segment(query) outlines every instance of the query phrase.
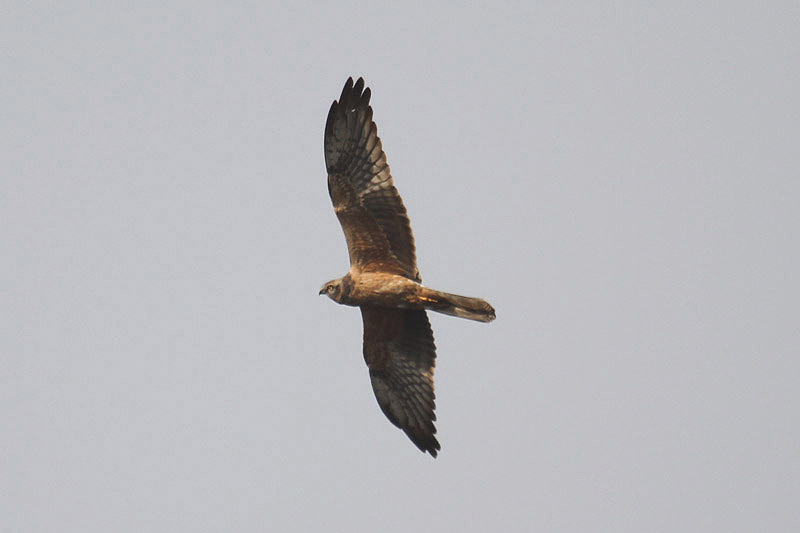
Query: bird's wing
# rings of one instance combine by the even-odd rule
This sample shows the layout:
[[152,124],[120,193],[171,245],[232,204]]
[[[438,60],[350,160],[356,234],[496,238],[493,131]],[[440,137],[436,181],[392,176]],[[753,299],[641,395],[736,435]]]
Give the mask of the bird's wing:
[[[353,243],[370,241],[372,245],[384,248],[376,257],[381,260],[387,248],[392,260],[402,269],[403,275],[420,282],[416,261],[414,240],[406,210],[393,182],[376,126],[372,119],[373,112],[369,102],[371,93],[360,77],[356,83],[349,78],[338,101],[333,102],[329,112],[325,129],[325,156],[327,171],[329,175],[329,191],[350,248]],[[349,184],[357,199],[350,202],[350,208],[360,206],[359,221],[354,223],[353,217],[342,217],[334,194],[336,186],[330,182],[339,180]],[[363,249],[350,249],[351,264],[366,266],[373,257],[362,257]],[[372,219],[372,223],[366,221],[367,216]],[[385,244],[375,242],[385,239]]]
[[436,457],[440,446],[435,436],[435,399],[433,377],[436,356],[433,334],[425,311],[380,308],[367,306],[361,306],[364,329],[364,341],[363,348],[365,360],[368,366],[374,394],[383,412],[392,423],[404,431],[419,449]]
[[336,215],[344,231],[349,253],[351,268],[366,272],[382,272],[408,276],[407,272],[393,254],[385,234],[374,218],[364,206],[352,184],[346,177],[340,174],[329,174],[328,179],[328,188]]

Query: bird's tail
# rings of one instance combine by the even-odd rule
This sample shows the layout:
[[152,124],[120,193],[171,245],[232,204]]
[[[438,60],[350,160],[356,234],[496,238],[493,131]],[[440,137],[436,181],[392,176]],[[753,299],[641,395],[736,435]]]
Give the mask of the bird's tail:
[[484,322],[489,322],[495,319],[495,310],[489,303],[482,299],[451,294],[426,288],[421,295],[426,308],[437,312],[453,316]]

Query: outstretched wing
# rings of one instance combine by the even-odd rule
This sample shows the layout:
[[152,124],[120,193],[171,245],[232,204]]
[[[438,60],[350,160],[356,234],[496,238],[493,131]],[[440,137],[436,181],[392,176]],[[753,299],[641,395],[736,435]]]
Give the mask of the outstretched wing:
[[[338,101],[333,102],[328,115],[325,131],[325,157],[329,180],[329,191],[350,248],[354,242],[368,243],[385,248],[374,257],[364,253],[363,249],[350,249],[351,265],[366,265],[376,258],[382,261],[387,250],[391,259],[396,263],[407,277],[420,281],[416,263],[414,240],[406,210],[393,182],[376,126],[372,119],[373,112],[369,102],[371,93],[360,77],[356,83],[349,78]],[[334,193],[335,188],[331,181],[342,180],[351,186],[357,200],[349,204],[350,216],[342,217]]]
[[361,306],[364,329],[364,357],[368,366],[374,394],[383,412],[392,423],[404,431],[419,449],[436,457],[441,446],[435,436],[435,399],[433,377],[436,356],[433,334],[425,311],[393,309]]
[[349,253],[351,268],[366,272],[382,272],[408,276],[407,272],[394,255],[384,232],[372,216],[363,205],[356,191],[348,179],[340,174],[329,174],[328,179],[328,186],[335,212],[344,231]]

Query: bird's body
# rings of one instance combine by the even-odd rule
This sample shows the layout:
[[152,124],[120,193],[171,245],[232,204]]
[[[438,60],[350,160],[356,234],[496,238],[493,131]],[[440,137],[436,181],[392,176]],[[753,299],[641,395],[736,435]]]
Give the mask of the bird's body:
[[493,308],[485,301],[481,299],[450,294],[434,290],[401,275],[380,273],[351,271],[342,278],[329,282],[321,289],[320,294],[328,294],[331,299],[343,305],[356,306],[369,305],[384,308],[393,308],[415,310],[431,310],[445,314],[489,323],[495,317]]
[[325,156],[328,173],[328,190],[347,242],[351,266],[347,275],[325,284],[320,291],[338,303],[361,308],[364,331],[363,350],[375,395],[381,408],[390,421],[402,429],[419,448],[435,457],[440,447],[435,435],[435,396],[433,388],[433,375],[436,354],[433,336],[426,310],[488,323],[495,318],[495,310],[484,300],[437,291],[422,285],[416,262],[414,240],[404,205],[394,186],[369,105],[370,91],[361,78],[354,84],[351,77],[345,85],[339,100],[332,103],[325,129]]
[[331,298],[338,303],[351,306],[371,305],[381,307],[392,307],[408,309],[423,309],[424,307],[421,297],[422,285],[401,275],[366,272],[357,272],[350,272],[342,278],[328,283],[325,287],[335,287],[334,283],[339,282],[340,290],[332,291],[328,293]]

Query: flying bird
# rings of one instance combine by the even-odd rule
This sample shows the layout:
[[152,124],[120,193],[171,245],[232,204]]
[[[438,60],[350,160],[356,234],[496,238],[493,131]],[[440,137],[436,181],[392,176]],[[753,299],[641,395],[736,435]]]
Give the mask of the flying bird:
[[385,416],[404,432],[419,449],[436,457],[441,446],[435,436],[435,399],[433,378],[436,354],[433,333],[425,310],[488,323],[495,319],[495,311],[489,303],[481,299],[445,293],[423,286],[416,262],[415,245],[406,209],[394,185],[369,104],[371,93],[360,77],[356,83],[349,77],[338,100],[332,103],[325,126],[324,147],[330,198],[344,233],[349,253],[350,269],[345,276],[325,283],[319,292],[341,304],[360,307],[363,321],[363,353],[376,399]]

